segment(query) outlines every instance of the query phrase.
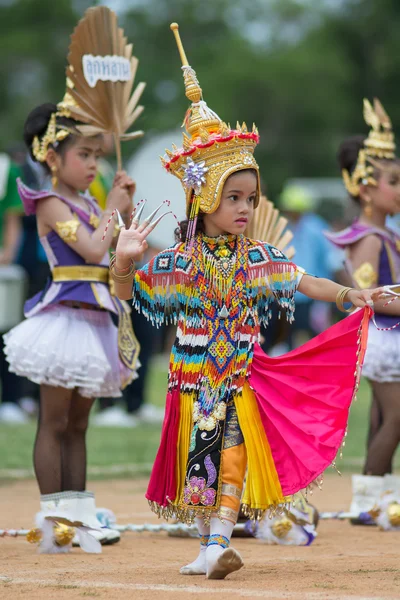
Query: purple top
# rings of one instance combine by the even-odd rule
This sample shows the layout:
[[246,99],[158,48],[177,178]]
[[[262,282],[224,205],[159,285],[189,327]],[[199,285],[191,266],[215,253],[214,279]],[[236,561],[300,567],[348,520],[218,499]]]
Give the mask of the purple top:
[[[395,232],[389,229],[384,230],[355,221],[351,226],[339,232],[325,232],[325,236],[337,246],[343,248],[348,247],[369,235],[376,235],[383,241],[379,259],[378,286],[389,285],[395,284],[400,282],[400,236]],[[383,327],[389,327],[398,322],[399,317],[379,314],[378,326]],[[353,270],[350,260],[346,259],[345,264],[347,272],[352,276]],[[399,329],[394,330],[399,332]]]
[[[44,289],[26,302],[24,309],[26,317],[36,314],[48,306],[67,300],[79,301],[88,303],[98,307],[100,306],[116,314],[117,311],[110,293],[108,284],[96,282],[80,281],[54,282],[51,278]],[[83,196],[88,206],[88,212],[51,190],[45,191],[35,191],[25,186],[18,178],[17,183],[20,196],[27,214],[35,214],[37,201],[51,196],[55,196],[68,205],[72,212],[75,213],[81,223],[89,232],[93,232],[95,228],[90,222],[92,215],[100,217],[101,211],[94,199],[88,196]],[[87,265],[86,261],[53,230],[39,239],[45,251],[51,271],[56,266],[64,266]],[[105,246],[105,253],[101,262],[96,265],[108,267],[109,261],[108,250]]]

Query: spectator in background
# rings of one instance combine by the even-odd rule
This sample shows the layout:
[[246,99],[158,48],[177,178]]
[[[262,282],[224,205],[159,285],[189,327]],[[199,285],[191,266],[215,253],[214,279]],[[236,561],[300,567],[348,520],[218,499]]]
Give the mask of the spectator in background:
[[[333,248],[322,233],[329,229],[329,225],[322,217],[315,213],[315,202],[309,193],[299,186],[288,186],[282,193],[278,207],[289,220],[288,228],[294,233],[293,244],[296,251],[295,259],[297,264],[303,267],[309,274],[322,278],[335,279],[335,273],[342,269],[343,256],[341,251]],[[296,305],[296,319],[289,329],[288,343],[289,349],[292,349],[305,341],[304,336],[308,339],[325,330],[331,323],[331,316],[330,307],[325,303],[315,301],[298,292],[295,297]]]
[[[21,175],[19,167],[11,161],[7,153],[0,153],[0,279],[6,282],[7,272],[5,266],[10,265],[14,262],[20,241],[21,227],[21,219],[23,211],[16,184],[17,177]],[[16,375],[8,371],[8,364],[4,357],[3,335],[14,323],[7,325],[6,306],[1,306],[3,316],[1,329],[5,330],[0,332],[0,378],[1,390],[0,423],[23,423],[28,419],[18,403],[20,392],[20,380]]]

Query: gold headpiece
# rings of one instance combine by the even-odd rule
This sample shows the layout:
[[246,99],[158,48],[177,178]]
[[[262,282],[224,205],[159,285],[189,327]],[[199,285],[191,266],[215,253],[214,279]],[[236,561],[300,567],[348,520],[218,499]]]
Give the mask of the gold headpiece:
[[249,132],[245,123],[239,124],[233,129],[221,120],[215,112],[208,107],[202,96],[202,90],[194,70],[189,66],[178,31],[178,24],[174,23],[170,26],[174,33],[181,58],[186,95],[192,103],[185,117],[184,124],[188,134],[183,133],[183,149],[173,147],[172,151],[166,150],[167,158],[160,158],[167,171],[179,178],[185,190],[187,209],[191,206],[189,219],[195,219],[199,210],[205,213],[212,213],[216,211],[220,203],[221,194],[225,181],[232,173],[246,169],[255,169],[258,180],[258,192],[255,205],[258,206],[260,191],[259,169],[253,155],[254,150],[259,141],[258,129],[254,126]]
[[71,81],[67,78],[66,83],[67,90],[62,101],[57,106],[57,111],[51,115],[47,129],[41,140],[40,141],[38,136],[35,136],[32,143],[32,153],[36,160],[40,162],[45,162],[47,156],[49,145],[56,147],[58,143],[66,138],[72,132],[68,127],[57,125],[57,117],[65,117],[70,118],[71,114],[70,107],[77,106],[75,101],[70,94],[69,89],[74,86]]
[[56,123],[57,116],[61,116],[58,111],[51,115],[47,129],[41,140],[39,140],[39,136],[35,136],[32,143],[32,153],[36,160],[42,163],[46,161],[49,146],[52,145],[56,147],[58,143],[66,138],[70,133],[69,129],[61,128]]
[[375,98],[373,107],[367,99],[364,99],[364,108],[363,113],[365,122],[371,127],[370,133],[364,142],[364,148],[359,151],[357,163],[355,168],[351,175],[346,169],[341,170],[345,186],[349,193],[353,196],[358,196],[360,189],[360,182],[364,185],[377,185],[377,182],[373,176],[374,166],[374,158],[381,159],[394,159],[396,147],[392,127],[391,121],[379,100]]

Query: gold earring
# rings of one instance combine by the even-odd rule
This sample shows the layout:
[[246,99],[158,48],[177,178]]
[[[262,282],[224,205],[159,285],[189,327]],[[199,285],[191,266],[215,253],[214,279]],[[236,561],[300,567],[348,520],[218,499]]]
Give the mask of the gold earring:
[[51,168],[52,175],[51,177],[51,181],[53,189],[54,189],[57,187],[58,183],[57,170],[57,168],[54,164]]
[[367,218],[371,218],[372,214],[372,203],[370,198],[368,197],[366,198],[365,199],[366,203],[363,210],[365,215]]

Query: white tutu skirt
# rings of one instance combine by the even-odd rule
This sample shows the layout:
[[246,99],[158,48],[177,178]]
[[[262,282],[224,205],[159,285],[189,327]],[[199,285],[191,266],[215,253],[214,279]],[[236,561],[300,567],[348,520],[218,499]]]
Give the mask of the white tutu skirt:
[[[388,382],[400,382],[400,328],[389,331],[378,331],[371,321],[369,325],[367,348],[362,373],[366,377],[371,380],[379,383]],[[377,323],[379,327],[379,321],[377,318]]]
[[61,305],[54,305],[27,319],[9,331],[4,337],[6,354],[10,371],[25,377],[38,384],[45,384],[70,389],[77,388],[81,395],[87,397],[121,397],[121,388],[137,376],[136,371],[131,371],[120,360],[118,350],[118,330],[109,312],[72,308]]

